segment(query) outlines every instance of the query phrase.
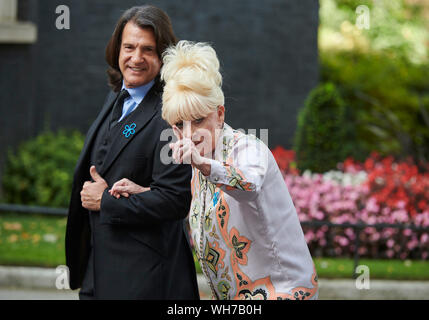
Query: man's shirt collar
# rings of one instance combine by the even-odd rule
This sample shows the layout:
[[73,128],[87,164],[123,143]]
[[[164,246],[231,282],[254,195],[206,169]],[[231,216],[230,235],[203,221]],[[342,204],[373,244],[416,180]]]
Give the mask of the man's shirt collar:
[[152,81],[145,85],[139,87],[133,88],[126,88],[126,87],[123,81],[123,84],[122,89],[126,89],[130,95],[130,96],[138,106],[143,100],[148,92],[152,87],[153,86],[155,81],[153,79]]

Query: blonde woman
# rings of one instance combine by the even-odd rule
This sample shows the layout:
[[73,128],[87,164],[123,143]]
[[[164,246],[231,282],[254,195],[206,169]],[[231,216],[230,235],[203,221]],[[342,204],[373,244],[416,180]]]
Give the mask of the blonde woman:
[[[316,299],[318,295],[317,275],[291,198],[281,173],[270,151],[265,144],[255,137],[235,130],[224,122],[225,112],[222,82],[217,54],[209,44],[180,41],[177,45],[167,49],[163,57],[164,65],[160,75],[165,82],[162,116],[173,128],[178,140],[170,145],[176,163],[188,163],[192,165],[193,171],[191,186],[193,197],[188,218],[197,255],[204,274],[210,286],[214,299]],[[110,192],[114,196],[126,196],[146,190],[130,181],[125,179],[115,184]]]

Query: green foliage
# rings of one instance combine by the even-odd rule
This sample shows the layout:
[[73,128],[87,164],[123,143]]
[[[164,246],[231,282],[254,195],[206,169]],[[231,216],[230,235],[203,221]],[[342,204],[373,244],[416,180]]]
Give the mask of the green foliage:
[[360,153],[358,149],[354,134],[355,131],[353,117],[334,85],[330,83],[326,83],[318,86],[312,91],[306,101],[304,108],[300,110],[298,117],[298,124],[294,144],[294,149],[296,153],[298,167],[301,171],[308,170],[321,173],[332,169],[336,169],[337,164],[350,156],[359,157]]
[[364,54],[357,52],[322,52],[321,56],[321,72],[322,82],[332,82],[338,87],[346,103],[353,111],[356,116],[356,133],[365,154],[375,150],[384,155],[391,154],[401,157],[412,155],[416,160],[429,161],[429,83],[426,79],[429,74],[429,65],[415,65],[403,58],[390,59],[388,55],[380,53]]
[[[334,83],[340,92],[346,104],[355,116],[358,148],[362,148],[363,155],[375,150],[383,155],[393,155],[399,158],[411,156],[418,162],[429,161],[429,82],[427,81],[429,73],[429,23],[423,2],[412,2],[404,0],[393,1],[387,0],[374,1],[364,0],[320,0],[320,22],[319,37],[321,76],[321,83]],[[360,30],[356,24],[359,15],[355,8],[361,5],[368,6],[370,18],[370,28]]]
[[69,202],[74,168],[84,143],[84,136],[78,131],[70,132],[60,131],[57,133],[49,132],[45,132],[19,146],[16,152],[9,151],[2,180],[4,195],[4,201],[8,203],[54,207],[67,207]]
[[[320,0],[320,23],[321,47],[355,51],[360,48],[370,52],[386,53],[395,58],[404,58],[416,64],[428,63],[429,55],[428,45],[429,39],[429,26],[427,16],[422,2],[402,0],[380,0],[376,1],[368,0]],[[369,10],[370,25],[369,29],[358,30],[356,23],[359,15],[356,9],[364,4]],[[350,41],[354,42],[355,46],[343,46]]]

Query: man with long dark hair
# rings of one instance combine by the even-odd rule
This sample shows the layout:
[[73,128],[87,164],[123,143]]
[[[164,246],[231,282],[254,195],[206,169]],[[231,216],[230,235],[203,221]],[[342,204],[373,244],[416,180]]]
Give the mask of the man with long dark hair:
[[[161,151],[168,142],[160,139],[161,132],[170,126],[161,118],[162,83],[159,78],[163,50],[177,42],[168,16],[161,9],[151,6],[129,8],[120,18],[106,49],[106,60],[109,65],[108,75],[111,90],[100,113],[88,132],[85,143],[75,171],[66,234],[66,259],[70,274],[70,286],[73,290],[81,288],[79,295],[81,299],[199,299],[194,263],[187,235],[183,222],[188,213],[191,199],[190,187],[191,167],[186,165],[164,164],[160,158]],[[129,179],[145,187],[140,191],[150,190],[117,199],[108,192],[113,183],[124,178]]]

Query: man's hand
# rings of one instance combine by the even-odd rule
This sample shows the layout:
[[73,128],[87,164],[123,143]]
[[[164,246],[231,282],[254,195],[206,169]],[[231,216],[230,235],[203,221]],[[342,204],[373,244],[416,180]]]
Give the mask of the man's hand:
[[101,201],[102,195],[105,190],[108,186],[105,180],[100,176],[96,170],[95,166],[90,167],[90,174],[94,182],[90,182],[88,181],[84,183],[83,188],[80,194],[81,194],[82,207],[83,207],[91,211],[100,211]]

